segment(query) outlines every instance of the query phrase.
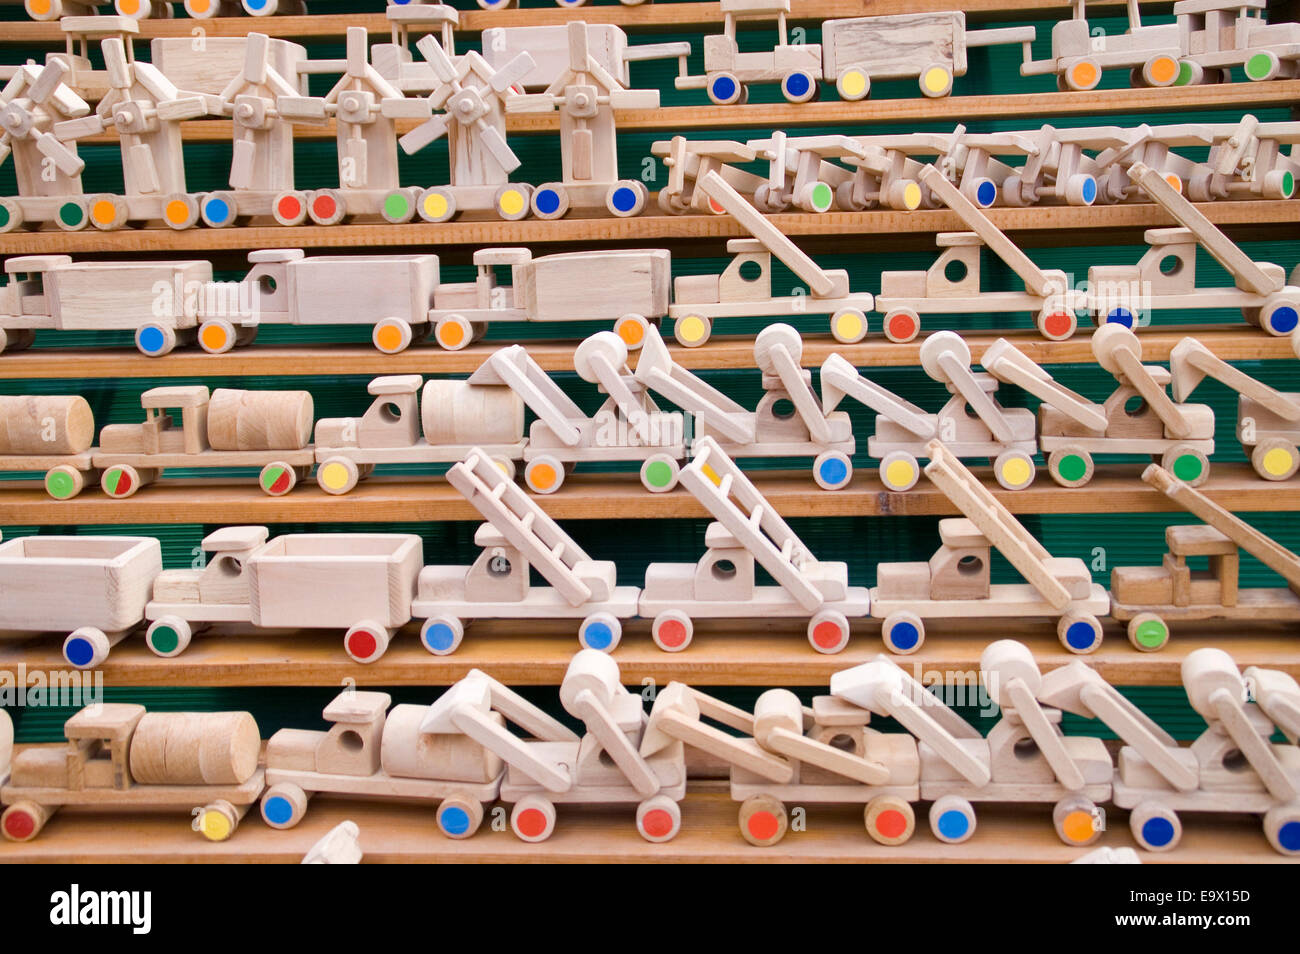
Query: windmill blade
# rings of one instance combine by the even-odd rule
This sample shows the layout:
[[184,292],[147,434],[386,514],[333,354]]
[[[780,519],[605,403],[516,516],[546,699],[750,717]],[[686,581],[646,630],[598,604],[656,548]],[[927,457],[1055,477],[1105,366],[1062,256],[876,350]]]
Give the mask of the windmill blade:
[[62,121],[53,126],[52,133],[58,140],[67,142],[101,134],[105,131],[106,125],[103,118],[97,114],[92,114],[88,116]]
[[28,87],[31,77],[27,67],[19,67],[11,78],[0,91],[0,102],[6,103],[10,102],[22,94],[23,90]]
[[66,176],[75,176],[81,173],[85,165],[84,160],[52,134],[34,129],[35,144],[38,150],[43,154],[53,160],[58,170]]
[[156,107],[158,118],[162,121],[166,122],[197,118],[208,114],[208,107],[203,97],[199,96],[190,96],[158,102]]
[[234,140],[229,185],[235,189],[248,189],[252,184],[257,155],[257,146],[255,140],[250,136]]
[[142,62],[135,62],[132,66],[133,80],[141,86],[158,102],[178,99],[182,95],[180,90],[155,67],[151,64]]
[[434,36],[430,34],[420,39],[416,45],[430,65],[435,75],[442,82],[459,87],[459,78],[455,65]]
[[511,87],[517,84],[522,84],[522,80],[536,65],[534,60],[527,51],[522,51],[505,64],[495,70],[490,81],[491,88],[498,95],[502,95]]
[[367,32],[364,27],[355,26],[346,28],[346,75],[356,78],[364,77],[368,61]]
[[5,133],[0,136],[0,165],[3,165],[5,160],[11,152],[9,133]]
[[124,157],[124,162],[129,164],[135,175],[137,189],[142,193],[148,195],[154,195],[160,192],[160,180],[152,149],[143,143],[137,143],[131,147]]
[[126,56],[124,43],[121,37],[107,37],[101,43],[109,86],[114,89],[121,90],[126,98],[133,83],[132,71]]
[[265,83],[267,74],[269,58],[269,38],[265,34],[253,32],[248,34],[246,38],[245,58],[242,73],[242,78],[245,83],[259,85]]
[[405,153],[409,155],[413,154],[446,134],[448,126],[447,118],[442,115],[436,115],[413,129],[399,139],[399,144]]
[[512,172],[521,165],[521,161],[512,150],[499,130],[487,123],[484,119],[480,118],[477,124],[479,142],[506,172]]
[[54,60],[39,69],[39,73],[28,89],[27,98],[36,104],[43,105],[50,99],[62,84],[69,71],[65,62],[61,60]]

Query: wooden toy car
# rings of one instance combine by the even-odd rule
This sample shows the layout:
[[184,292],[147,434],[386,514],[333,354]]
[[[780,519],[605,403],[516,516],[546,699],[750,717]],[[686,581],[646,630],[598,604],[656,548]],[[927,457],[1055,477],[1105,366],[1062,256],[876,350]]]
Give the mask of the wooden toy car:
[[1027,76],[1054,73],[1058,76],[1058,88],[1079,91],[1095,89],[1106,69],[1129,69],[1133,86],[1169,87],[1179,80],[1182,51],[1182,28],[1176,23],[1142,24],[1137,0],[1127,3],[1129,29],[1123,33],[1094,33],[1086,17],[1086,0],[1073,0],[1073,18],[1056,23],[1052,30],[1051,57],[1045,60],[1033,60],[1026,56],[1020,72]]
[[75,496],[83,489],[88,475],[95,473],[92,465],[94,429],[93,413],[85,398],[75,395],[0,396],[0,471],[42,472],[45,489],[53,499],[64,500]]
[[1173,11],[1182,36],[1184,58],[1181,64],[1177,85],[1194,84],[1228,78],[1233,67],[1241,67],[1246,77],[1255,82],[1295,76],[1300,58],[1300,26],[1293,22],[1267,22],[1267,0],[1178,0]]

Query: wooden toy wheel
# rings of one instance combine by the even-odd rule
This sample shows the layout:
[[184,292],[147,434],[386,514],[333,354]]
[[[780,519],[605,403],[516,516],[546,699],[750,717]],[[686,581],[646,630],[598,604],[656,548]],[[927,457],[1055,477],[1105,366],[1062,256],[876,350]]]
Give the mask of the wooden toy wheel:
[[903,844],[910,839],[915,829],[915,815],[911,804],[901,797],[893,795],[877,796],[867,803],[864,812],[864,817],[867,833],[872,839],[881,844],[891,846]]
[[746,98],[746,91],[745,87],[734,73],[724,71],[711,74],[706,81],[706,92],[711,101],[718,105],[729,105],[741,103]]
[[227,840],[237,829],[242,813],[226,800],[218,799],[203,807],[195,819],[194,828],[210,841],[219,842]]
[[615,323],[614,332],[624,344],[627,350],[639,350],[643,344],[651,323],[645,316],[634,313],[629,313],[620,317]]
[[605,197],[605,207],[614,217],[629,217],[637,215],[643,211],[649,196],[648,190],[643,183],[633,180],[620,180],[611,186]]
[[939,841],[950,844],[959,844],[969,839],[974,833],[976,826],[976,815],[973,807],[967,799],[952,794],[942,796],[932,804],[929,813],[929,822],[932,833]]
[[687,614],[677,610],[668,610],[657,614],[652,625],[652,639],[659,648],[666,652],[680,652],[689,646],[693,637],[693,622]]
[[1268,333],[1277,336],[1290,335],[1300,324],[1300,296],[1293,291],[1284,291],[1270,296],[1260,310],[1259,317],[1259,325]]
[[1067,308],[1051,307],[1042,309],[1037,316],[1036,325],[1040,333],[1049,340],[1064,340],[1073,336],[1077,329],[1077,317],[1073,310]]
[[1162,54],[1150,58],[1143,65],[1141,69],[1141,77],[1144,85],[1160,88],[1174,86],[1180,75],[1180,64],[1177,58]]
[[410,222],[415,217],[421,190],[417,188],[398,188],[386,193],[380,205],[380,215],[388,222],[392,224],[399,224]]
[[188,16],[194,19],[207,19],[215,17],[223,13],[224,4],[223,0],[184,0],[183,6]]
[[421,219],[427,222],[438,223],[448,221],[456,217],[459,211],[456,201],[454,190],[446,187],[432,187],[422,191],[416,203],[416,209]]
[[446,837],[454,839],[464,839],[473,835],[481,825],[484,813],[482,802],[463,793],[454,793],[441,802],[436,813],[436,818],[439,829]]
[[98,194],[89,198],[87,203],[90,223],[95,228],[102,231],[116,231],[126,225],[129,217],[127,205],[122,197],[110,194]]
[[842,489],[851,482],[853,471],[851,459],[843,452],[834,450],[821,453],[814,460],[812,469],[815,482],[823,489],[833,491]]
[[260,805],[261,816],[269,827],[281,830],[289,829],[297,825],[305,815],[310,797],[299,785],[287,782],[280,782],[269,787],[263,796]]
[[80,670],[98,667],[107,659],[111,649],[112,643],[105,632],[95,627],[80,627],[67,636],[63,644],[63,654],[66,661],[75,668]]
[[64,14],[62,0],[24,0],[24,7],[27,14],[31,19],[39,21],[60,20]]
[[690,210],[690,205],[682,199],[681,193],[671,193],[666,189],[658,191],[657,200],[660,210],[667,214],[676,215],[684,214]]
[[1160,462],[1161,466],[1183,482],[1194,487],[1204,483],[1208,478],[1210,463],[1206,454],[1201,449],[1185,445],[1176,445],[1163,453]]
[[1048,456],[1047,465],[1049,474],[1055,482],[1064,487],[1077,487],[1085,485],[1092,479],[1095,468],[1094,461],[1089,452],[1079,447],[1071,445],[1053,450]]
[[1020,208],[1029,206],[1033,202],[1026,194],[1021,177],[1017,175],[1010,175],[1003,182],[1001,192],[1003,203],[1010,207]]
[[114,499],[122,499],[132,496],[145,484],[151,481],[156,471],[145,469],[138,469],[128,464],[112,465],[106,469],[101,478],[101,487],[106,495]]
[[508,479],[513,481],[516,475],[516,466],[514,461],[505,457],[493,457],[492,462]]
[[1300,803],[1293,803],[1272,808],[1265,813],[1263,824],[1265,834],[1272,847],[1281,854],[1289,856],[1300,856]]
[[372,330],[372,342],[377,350],[386,354],[397,354],[404,350],[410,345],[413,336],[410,323],[404,319],[396,317],[385,317],[376,323]]
[[915,339],[920,330],[920,316],[915,310],[908,308],[896,308],[887,312],[883,321],[882,329],[886,337],[891,341],[898,343],[904,343]]
[[517,0],[476,0],[479,7],[485,10],[495,10],[511,8],[515,6]]
[[995,478],[1001,486],[1011,491],[1023,490],[1033,483],[1036,473],[1036,469],[1032,456],[1024,451],[1008,450],[1000,454],[993,462]]
[[640,479],[646,490],[652,493],[663,493],[671,491],[677,484],[680,471],[680,462],[667,453],[660,453],[651,456],[644,461],[640,470]]
[[15,199],[7,198],[0,198],[0,233],[5,233],[19,228],[23,225],[25,218],[21,205]]
[[570,198],[566,189],[560,183],[547,183],[537,188],[533,193],[530,200],[530,205],[535,216],[544,219],[558,219],[567,213],[570,203]]
[[1154,852],[1172,850],[1181,839],[1182,831],[1181,821],[1178,816],[1171,808],[1155,800],[1144,800],[1133,808],[1129,817],[1130,828],[1134,838],[1142,848]]
[[947,97],[951,92],[953,83],[953,75],[951,69],[945,64],[931,64],[922,70],[918,79],[918,84],[923,95],[929,98]]
[[836,80],[836,91],[841,99],[847,101],[858,101],[868,97],[871,89],[871,78],[865,69],[858,67],[850,67],[841,71]]
[[997,201],[999,192],[997,184],[991,179],[987,177],[978,177],[962,183],[960,191],[975,204],[983,210],[994,205]]
[[350,627],[345,634],[344,645],[348,655],[358,663],[371,663],[383,656],[389,645],[392,634],[391,630],[374,620],[363,620]]
[[833,337],[841,343],[855,343],[864,339],[868,331],[868,321],[866,315],[862,310],[854,308],[845,308],[837,311],[831,316],[830,327]]
[[1057,835],[1065,844],[1078,847],[1084,846],[1096,841],[1104,830],[1104,813],[1088,798],[1076,795],[1071,795],[1057,802],[1053,808],[1053,822]]
[[835,206],[836,198],[836,190],[828,184],[823,182],[806,183],[794,197],[794,204],[803,211],[820,214],[831,210]]
[[321,489],[328,494],[337,495],[345,494],[355,487],[360,478],[358,465],[347,457],[329,457],[317,467],[316,480]]
[[918,182],[908,179],[900,179],[891,183],[884,194],[885,203],[889,208],[900,211],[912,211],[917,209],[926,201],[927,193]]
[[666,795],[660,794],[643,801],[638,805],[636,813],[636,827],[639,834],[647,841],[653,843],[662,843],[671,840],[679,832],[681,824],[681,810],[679,804]]
[[1136,614],[1127,624],[1127,636],[1130,643],[1134,648],[1144,652],[1153,652],[1163,649],[1170,639],[1170,628],[1158,614],[1150,612]]
[[494,207],[501,218],[510,221],[523,219],[529,214],[531,207],[530,203],[532,191],[531,186],[524,184],[509,183],[498,190],[494,198]]
[[440,656],[454,653],[463,640],[464,628],[462,621],[452,616],[434,616],[425,620],[421,627],[420,636],[422,645],[432,654]]
[[758,847],[767,847],[780,843],[788,829],[788,816],[784,803],[769,794],[752,795],[744,801],[739,810],[739,827],[743,838],[749,843]]
[[518,837],[525,842],[536,843],[546,840],[553,833],[556,821],[556,810],[550,800],[540,795],[530,794],[521,798],[513,807],[510,820],[511,828]]
[[0,817],[0,829],[7,840],[17,842],[26,842],[36,838],[52,814],[52,810],[29,800],[20,800],[9,806]]
[[925,638],[924,623],[917,613],[907,610],[898,610],[888,615],[882,626],[882,639],[887,649],[892,653],[904,655],[914,653],[923,645]]
[[307,192],[299,190],[289,190],[279,194],[272,203],[272,215],[277,223],[284,226],[296,226],[302,224],[306,219],[308,214],[309,196]]
[[225,318],[215,318],[203,322],[199,329],[198,338],[201,349],[210,354],[218,354],[228,352],[234,348],[237,338],[237,332],[232,322]]
[[13,329],[6,331],[0,328],[0,353],[7,350],[11,352],[24,350],[28,348],[34,343],[36,331],[32,329]]
[[843,211],[863,211],[875,207],[878,202],[874,199],[863,198],[856,192],[854,180],[850,179],[841,183],[836,188],[836,204]]
[[1096,88],[1102,77],[1102,71],[1097,61],[1088,57],[1073,62],[1064,69],[1064,79],[1066,87],[1073,91],[1087,91]]
[[781,91],[784,98],[789,102],[797,104],[811,101],[818,98],[820,90],[817,77],[805,70],[797,69],[784,74],[781,81]]
[[1262,197],[1268,199],[1291,199],[1295,193],[1296,180],[1294,174],[1289,170],[1277,169],[1265,174],[1262,186]]
[[1202,85],[1206,80],[1206,70],[1197,62],[1185,59],[1179,62],[1179,73],[1173,85],[1178,86]]
[[621,638],[621,622],[613,614],[606,612],[597,612],[584,619],[580,625],[578,636],[580,645],[584,648],[607,652],[612,652],[617,646]]
[[238,217],[238,205],[235,193],[227,191],[218,191],[203,195],[200,200],[200,216],[205,224],[214,228],[224,228],[235,224]]
[[154,654],[163,657],[174,657],[180,655],[190,644],[193,633],[191,624],[186,620],[174,615],[164,615],[150,624],[146,633],[146,644]]
[[346,201],[343,192],[330,189],[322,189],[310,194],[308,205],[308,215],[315,224],[326,226],[338,224],[346,217],[347,213]]
[[84,487],[85,477],[83,473],[74,467],[65,464],[53,467],[45,474],[44,485],[46,490],[50,497],[59,500],[71,499],[79,494]]
[[922,471],[917,458],[909,452],[899,450],[890,452],[880,461],[879,470],[880,479],[887,490],[894,492],[906,492],[916,485]]
[[755,189],[752,203],[762,211],[769,213],[777,213],[786,211],[790,206],[789,195],[781,189],[775,188],[769,183],[764,183]]
[[1281,70],[1281,61],[1277,54],[1269,49],[1252,54],[1244,64],[1244,71],[1248,79],[1256,82],[1270,80],[1276,78]]
[[137,349],[144,355],[152,357],[161,357],[171,352],[176,346],[178,338],[174,328],[157,323],[149,322],[138,328],[135,334],[135,341]]
[[290,492],[296,484],[298,479],[297,469],[283,462],[278,461],[269,463],[263,467],[259,475],[259,485],[266,494],[275,497],[282,496]]
[[438,345],[445,350],[456,351],[464,349],[475,339],[475,326],[466,318],[460,314],[443,315],[435,321],[433,335]]
[[89,212],[87,200],[82,196],[81,198],[69,198],[60,204],[55,220],[60,229],[66,231],[78,231],[86,227],[89,221]]
[[558,459],[550,455],[541,455],[525,463],[524,476],[525,485],[536,494],[551,494],[558,490],[563,483],[566,471]]
[[1101,644],[1104,634],[1099,620],[1093,615],[1069,611],[1059,619],[1057,628],[1059,640],[1066,649],[1075,654],[1086,654],[1094,652]]
[[1091,206],[1097,198],[1098,190],[1096,179],[1092,175],[1079,173],[1071,176],[1066,180],[1065,195],[1067,204],[1074,206]]
[[807,637],[811,646],[819,653],[834,654],[841,652],[848,644],[851,633],[850,625],[844,614],[833,610],[823,610],[812,617],[807,628]]
[[200,208],[198,199],[192,195],[184,193],[174,193],[165,197],[162,205],[163,219],[169,228],[179,231],[194,227],[200,219]]
[[1256,444],[1251,453],[1251,463],[1257,474],[1266,480],[1279,481],[1288,479],[1300,469],[1300,452],[1295,444],[1280,438],[1269,438]]

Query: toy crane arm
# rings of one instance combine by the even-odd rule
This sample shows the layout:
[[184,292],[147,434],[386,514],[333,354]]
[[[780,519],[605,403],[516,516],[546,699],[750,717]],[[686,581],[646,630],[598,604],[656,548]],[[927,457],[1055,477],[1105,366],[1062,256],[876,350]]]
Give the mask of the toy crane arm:
[[1249,667],[1243,673],[1249,685],[1253,686],[1254,696],[1259,707],[1281,730],[1293,744],[1300,740],[1300,688],[1295,679],[1282,671]]
[[1141,361],[1142,351],[1140,342],[1132,330],[1116,323],[1107,323],[1094,331],[1091,347],[1100,366],[1134,388],[1162,422],[1170,435],[1176,438],[1187,438],[1191,432],[1191,424],[1178,405],[1173,402],[1162,384],[1157,382],[1148,368]]
[[802,356],[802,341],[796,330],[786,324],[767,326],[755,339],[755,357],[757,366],[765,373],[774,373],[779,379],[797,413],[814,441],[828,443],[831,439],[830,425],[815,395],[804,381],[800,360]]
[[1196,339],[1187,336],[1172,349],[1170,363],[1172,373],[1171,390],[1175,400],[1185,401],[1205,376],[1209,376],[1242,395],[1254,401],[1285,420],[1300,421],[1300,402],[1273,389],[1221,359]]
[[990,644],[983,653],[980,661],[981,679],[990,696],[1003,709],[1010,710],[1019,718],[1063,787],[1076,793],[1086,787],[1083,774],[1066,749],[1062,737],[1049,720],[1038,699],[1043,679],[1031,652],[1023,643],[1007,639]]
[[[753,732],[753,719],[746,713],[678,682],[672,682],[657,694],[641,743],[640,752],[645,758],[653,755],[674,742],[681,742],[721,759],[727,763],[779,784],[789,783],[794,777],[794,767],[786,760],[763,750],[753,738],[738,737],[722,731],[702,721],[702,717],[712,718],[748,733]],[[748,727],[732,724],[747,721]],[[724,720],[719,713],[729,717]],[[738,713],[742,718],[733,718]]]
[[775,689],[764,692],[755,705],[755,740],[765,749],[867,785],[884,785],[890,780],[890,771],[881,762],[871,761],[804,736],[802,707],[797,697],[788,690]]
[[657,330],[652,327],[647,330],[635,374],[636,379],[652,390],[676,404],[684,410],[704,419],[710,427],[731,440],[741,444],[753,443],[756,438],[755,415],[674,362]]
[[1016,435],[1004,411],[983,388],[970,367],[971,355],[968,346],[956,332],[941,331],[930,335],[923,342],[920,349],[920,359],[923,368],[930,377],[949,386],[962,397],[989,429],[996,440],[1003,443],[1012,443]]
[[905,428],[919,439],[927,440],[937,435],[937,422],[922,409],[862,375],[849,361],[838,354],[831,354],[823,363],[820,376],[823,400],[823,413],[828,414],[837,407],[845,396],[850,396],[872,410]]
[[1049,373],[1005,339],[998,338],[984,353],[981,362],[985,370],[1001,381],[1012,384],[1033,395],[1091,431],[1104,431],[1108,422],[1103,408],[1055,381]]
[[626,343],[614,332],[599,332],[583,341],[574,352],[574,369],[582,379],[599,385],[611,399],[635,432],[639,433],[648,417],[639,396],[645,393],[639,384],[635,391],[628,383],[630,373],[627,369],[628,351]]
[[566,446],[577,446],[581,440],[581,431],[573,422],[585,420],[587,416],[536,363],[522,346],[511,345],[497,351],[467,379],[472,384],[504,384],[517,393],[523,400]]

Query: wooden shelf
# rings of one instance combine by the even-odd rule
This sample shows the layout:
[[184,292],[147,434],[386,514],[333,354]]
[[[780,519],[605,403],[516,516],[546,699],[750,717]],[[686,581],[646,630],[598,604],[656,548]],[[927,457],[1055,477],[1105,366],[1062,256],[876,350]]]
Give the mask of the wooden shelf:
[[[459,220],[446,223],[379,224],[282,227],[193,228],[188,230],[150,229],[14,232],[0,235],[0,255],[107,252],[119,255],[135,252],[172,252],[295,247],[312,248],[373,248],[420,245],[540,245],[550,243],[612,245],[630,241],[717,240],[749,235],[729,216],[647,214],[629,218],[567,218],[556,220]],[[1062,233],[1086,233],[1076,241],[1115,241],[1113,233],[1176,225],[1169,215],[1152,203],[1087,207],[1047,206],[990,209],[988,218],[1009,233],[1054,233],[1058,242]],[[852,236],[855,248],[865,250],[883,243],[897,244],[897,235],[961,230],[964,226],[956,214],[946,210],[901,211],[873,210],[864,212],[788,213],[768,216],[769,221],[787,236]],[[1197,206],[1213,222],[1231,231],[1234,226],[1272,226],[1277,238],[1287,237],[1300,219],[1300,200],[1256,200],[1208,202]]]
[[[455,654],[435,657],[420,645],[416,626],[401,631],[383,658],[366,666],[353,662],[343,650],[342,632],[266,631],[253,635],[232,626],[197,635],[186,652],[172,659],[154,656],[137,634],[115,647],[101,671],[106,686],[340,686],[350,679],[363,686],[446,686],[478,667],[509,685],[558,686],[578,645],[575,621],[530,621],[524,634],[517,622],[480,620],[467,626],[464,642]],[[1193,649],[1210,646],[1228,650],[1241,668],[1258,664],[1300,676],[1300,638],[1292,625],[1251,623],[1248,635],[1225,635],[1224,625],[1181,623],[1165,651],[1144,654],[1130,647],[1119,624],[1107,621],[1103,647],[1086,657],[1064,651],[1055,635],[1055,621],[971,621],[929,622],[926,642],[917,654],[894,657],[918,678],[977,679],[981,652],[996,639],[1014,637],[1026,642],[1044,672],[1083,658],[1114,685],[1181,685],[1181,660]],[[813,650],[797,623],[759,618],[746,621],[698,621],[692,646],[680,653],[664,653],[649,638],[649,620],[630,621],[615,655],[627,686],[651,679],[661,686],[674,679],[696,686],[828,686],[831,674],[869,660],[884,651],[878,620],[855,621],[853,639],[842,653],[827,656]],[[29,680],[52,671],[67,671],[58,637],[0,644],[0,670],[16,674],[24,664]]]

